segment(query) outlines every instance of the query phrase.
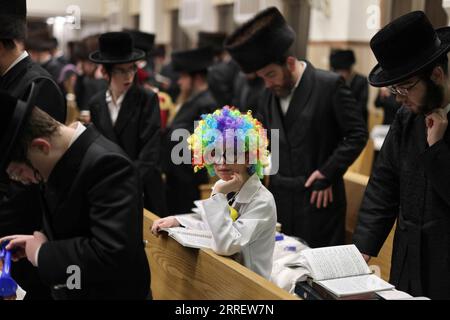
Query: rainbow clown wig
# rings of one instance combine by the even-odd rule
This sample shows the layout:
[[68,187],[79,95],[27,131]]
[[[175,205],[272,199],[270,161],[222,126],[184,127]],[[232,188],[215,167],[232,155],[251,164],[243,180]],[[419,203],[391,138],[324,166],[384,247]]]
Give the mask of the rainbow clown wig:
[[240,163],[239,159],[250,166],[248,170],[250,175],[255,173],[261,178],[263,178],[263,170],[268,164],[268,140],[266,131],[260,122],[253,117],[250,111],[243,115],[237,108],[226,106],[210,114],[206,114],[202,116],[194,132],[188,140],[190,150],[192,151],[192,163],[195,172],[205,168],[211,176],[215,176],[214,164],[220,159],[229,163],[231,157],[231,163]]

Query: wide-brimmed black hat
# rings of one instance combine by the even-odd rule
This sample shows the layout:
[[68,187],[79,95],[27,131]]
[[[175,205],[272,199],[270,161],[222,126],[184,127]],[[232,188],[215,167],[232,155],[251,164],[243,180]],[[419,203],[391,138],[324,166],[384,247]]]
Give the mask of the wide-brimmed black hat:
[[185,72],[190,73],[204,71],[208,69],[214,62],[214,53],[211,47],[205,47],[184,51],[179,51],[172,53],[172,62],[175,72]]
[[356,63],[356,59],[353,50],[344,50],[336,49],[331,51],[330,58],[330,67],[334,70],[345,70],[349,69]]
[[252,19],[247,22],[240,27],[229,37],[225,40],[225,49],[229,51],[234,60],[239,64],[245,73],[252,73],[270,64],[275,62],[284,56],[295,41],[296,35],[293,29],[289,26],[279,10],[275,7],[271,7],[259,13]]
[[368,78],[371,85],[377,87],[382,87],[396,84],[416,75],[425,70],[450,50],[450,27],[446,27],[435,30],[425,14],[421,11],[414,11],[398,18],[380,30],[372,39],[370,45],[377,59],[378,63],[370,73]]
[[146,54],[141,50],[134,47],[134,43],[130,34],[126,32],[110,32],[101,35],[99,38],[99,50],[90,54],[89,59],[93,62],[99,64],[119,64],[128,63],[144,59]]
[[24,40],[26,37],[26,21],[27,11],[26,0],[16,0],[12,1],[8,0],[0,0],[0,39],[13,39]]
[[124,29],[124,32],[128,32],[130,34],[134,41],[134,46],[139,49],[147,53],[147,54],[151,52],[154,46],[155,42],[155,34],[151,33],[141,32],[143,31],[134,30]]
[[204,47],[211,46],[215,54],[218,54],[224,51],[224,43],[228,34],[221,32],[212,32],[200,31],[198,34],[198,46],[199,48]]
[[27,101],[22,101],[15,98],[4,91],[0,91],[0,156],[1,154],[0,163],[0,172],[4,173],[11,159],[11,154],[22,134],[29,116],[34,107],[37,90],[35,83],[32,83],[30,87]]

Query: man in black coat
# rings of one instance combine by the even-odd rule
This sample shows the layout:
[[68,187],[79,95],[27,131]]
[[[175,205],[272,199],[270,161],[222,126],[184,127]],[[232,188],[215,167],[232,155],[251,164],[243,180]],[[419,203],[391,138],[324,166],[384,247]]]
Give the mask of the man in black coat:
[[[178,140],[177,130],[183,130],[192,134],[194,130],[195,122],[201,120],[201,115],[213,112],[218,107],[208,87],[207,79],[208,67],[212,65],[213,61],[213,51],[208,47],[184,51],[180,51],[172,53],[172,62],[176,71],[180,73],[180,77],[178,81],[183,99],[182,103],[176,110],[176,114],[172,115],[163,139],[164,147],[164,156],[163,163],[167,181],[167,194],[169,214],[180,214],[189,213],[194,206],[193,201],[200,199],[200,194],[199,185],[203,184],[208,182],[207,172],[203,171],[194,173],[191,163],[175,163],[172,154],[174,147],[181,143],[187,151],[187,143],[186,139]],[[189,154],[188,159],[192,159]]]
[[353,50],[333,50],[330,55],[330,64],[331,70],[337,73],[343,77],[347,85],[351,90],[353,95],[357,102],[363,115],[363,118],[367,125],[368,122],[368,105],[369,89],[368,82],[366,77],[354,71],[353,67],[356,62],[355,54]]
[[[32,82],[36,82],[40,89],[36,99],[36,104],[61,123],[65,123],[66,113],[65,103],[61,92],[49,74],[44,69],[34,62],[22,48],[26,33],[26,0],[12,1],[0,0],[1,9],[0,16],[0,51],[0,90],[6,91],[16,98],[26,99]],[[0,172],[0,236],[11,234],[25,234],[38,230],[41,226],[42,215],[39,204],[37,187],[26,187],[10,182],[3,172]],[[50,297],[48,290],[40,281],[34,269],[27,261],[21,261],[13,264],[12,272],[15,278],[27,292],[26,299],[44,299]]]
[[40,184],[42,191],[41,198],[44,208],[43,231],[36,231],[31,235],[18,235],[1,238],[0,242],[8,241],[7,250],[11,250],[15,258],[25,258],[36,267],[43,282],[51,288],[53,299],[144,299],[149,297],[150,275],[143,240],[143,208],[138,173],[132,162],[118,146],[104,137],[92,126],[86,128],[79,121],[67,128],[34,105],[34,86],[27,102],[20,101],[5,93],[0,93],[0,152],[3,156],[0,163],[0,171],[6,168],[11,179],[26,184]]
[[276,141],[271,141],[272,149],[272,168],[279,168],[278,172],[270,177],[269,188],[276,200],[279,221],[285,233],[303,238],[311,247],[318,247],[343,244],[345,235],[345,222],[346,202],[343,175],[364,148],[367,138],[367,131],[360,111],[349,89],[345,85],[341,77],[333,73],[316,69],[310,62],[298,60],[288,52],[295,39],[295,34],[278,10],[273,7],[263,11],[236,31],[226,42],[226,48],[246,73],[255,72],[264,79],[267,89],[260,110],[264,127],[270,130],[275,129],[279,130],[279,150],[275,149]]
[[[103,135],[119,145],[135,163],[142,181],[144,192],[144,204],[145,208],[162,217],[168,216],[164,191],[159,165],[161,144],[159,100],[156,93],[147,90],[137,85],[135,80],[136,68],[135,62],[146,57],[143,51],[133,47],[132,39],[129,33],[123,32],[107,33],[100,37],[100,50],[91,54],[91,60],[103,66],[103,73],[109,84],[108,88],[97,93],[89,102],[92,121]],[[121,52],[115,52],[118,48]]]
[[363,200],[353,240],[367,260],[378,254],[392,228],[397,220],[393,247],[390,280],[399,290],[406,291],[414,296],[427,296],[433,299],[450,299],[450,130],[448,130],[448,120],[450,108],[450,85],[447,54],[450,49],[450,27],[435,30],[423,12],[415,11],[395,20],[377,33],[371,41],[371,47],[379,63],[369,75],[369,83],[376,87],[389,87],[403,106],[397,113],[378,158]]

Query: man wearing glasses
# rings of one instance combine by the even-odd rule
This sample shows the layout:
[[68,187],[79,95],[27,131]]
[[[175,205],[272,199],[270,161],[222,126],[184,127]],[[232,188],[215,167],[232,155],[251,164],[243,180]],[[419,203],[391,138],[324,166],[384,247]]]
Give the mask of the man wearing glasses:
[[435,30],[423,12],[417,11],[398,18],[378,32],[371,41],[371,47],[379,63],[368,76],[371,86],[380,87],[390,86],[391,91],[403,106],[398,112],[383,146],[365,194],[353,240],[367,261],[378,253],[392,228],[397,220],[393,249],[390,280],[399,290],[406,291],[414,296],[427,296],[433,299],[450,299],[450,133],[447,129],[450,106],[450,94],[447,53],[450,49],[450,27]]
[[143,89],[136,84],[135,77],[137,70],[136,62],[145,58],[145,54],[142,50],[135,48],[131,35],[125,32],[110,32],[99,36],[99,50],[90,55],[90,61],[102,65],[102,72],[109,85],[107,89],[100,92],[93,97],[89,103],[92,121],[98,130],[106,137],[120,146],[134,162],[138,169],[144,192],[144,207],[161,216],[166,214],[164,193],[161,187],[161,172],[159,168],[160,146],[161,142],[160,129],[160,115],[159,102],[156,93]]

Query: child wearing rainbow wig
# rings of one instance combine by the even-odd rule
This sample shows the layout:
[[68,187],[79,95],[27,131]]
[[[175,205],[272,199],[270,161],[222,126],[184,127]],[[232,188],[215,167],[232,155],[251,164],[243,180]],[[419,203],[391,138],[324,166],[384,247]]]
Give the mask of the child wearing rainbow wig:
[[269,280],[272,268],[272,258],[275,242],[275,232],[277,219],[275,202],[273,196],[264,186],[259,179],[263,177],[263,170],[268,162],[268,144],[267,135],[260,122],[253,118],[250,111],[246,114],[241,114],[239,110],[227,106],[211,114],[203,115],[193,134],[188,140],[193,156],[193,165],[195,171],[205,168],[211,176],[217,175],[220,179],[214,186],[210,198],[197,202],[198,209],[196,213],[169,217],[156,221],[152,228],[152,232],[157,236],[161,228],[168,228],[182,226],[192,229],[201,230],[211,230],[213,237],[213,250],[220,255],[236,257],[239,262]]

